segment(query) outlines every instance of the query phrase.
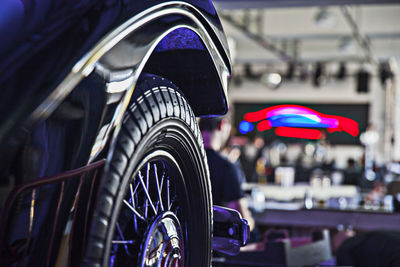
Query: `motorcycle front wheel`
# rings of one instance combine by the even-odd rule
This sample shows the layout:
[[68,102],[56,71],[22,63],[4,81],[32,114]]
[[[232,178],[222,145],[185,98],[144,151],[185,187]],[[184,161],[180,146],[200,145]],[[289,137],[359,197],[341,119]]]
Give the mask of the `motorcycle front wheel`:
[[170,82],[157,76],[148,75],[135,87],[135,96],[127,111],[110,161],[108,162],[101,186],[97,207],[94,214],[84,262],[87,266],[210,266],[212,243],[212,209],[211,192],[207,165],[200,132],[194,115],[188,103],[177,87]]

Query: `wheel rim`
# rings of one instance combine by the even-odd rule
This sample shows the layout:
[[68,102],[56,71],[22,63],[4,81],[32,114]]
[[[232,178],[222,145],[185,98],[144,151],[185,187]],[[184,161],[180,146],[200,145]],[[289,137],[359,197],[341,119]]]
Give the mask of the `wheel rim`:
[[168,267],[173,266],[179,267],[184,265],[184,247],[182,233],[179,221],[173,212],[167,211],[159,215],[154,221],[145,237],[144,247],[143,248],[140,266],[163,266]]
[[188,238],[186,228],[185,212],[188,206],[187,196],[183,176],[178,164],[168,152],[162,151],[156,151],[144,158],[128,185],[127,192],[121,204],[121,210],[115,225],[115,230],[111,243],[110,266],[126,265],[148,267],[148,266],[173,267],[184,266],[187,252],[184,248]]

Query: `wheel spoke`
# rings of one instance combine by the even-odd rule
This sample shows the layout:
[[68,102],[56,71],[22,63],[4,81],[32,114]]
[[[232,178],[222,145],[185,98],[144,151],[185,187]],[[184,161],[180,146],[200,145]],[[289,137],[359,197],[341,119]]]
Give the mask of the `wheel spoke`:
[[164,177],[165,179],[165,171],[163,168],[163,171],[160,184],[161,192],[164,184],[164,179],[165,181]]
[[141,215],[140,214],[140,213],[136,211],[128,201],[124,200],[123,201],[127,206],[129,208],[133,211],[136,216],[145,222],[146,222],[146,219]]
[[[146,184],[145,188],[148,193],[149,191],[149,163],[147,163],[146,168]],[[145,217],[148,218],[148,208],[149,204],[148,203],[150,198],[146,198],[145,201]]]
[[[134,191],[133,189],[132,183],[130,183],[130,191],[131,197],[132,207],[135,208],[134,192],[136,192],[136,191],[138,184],[136,187]],[[138,229],[136,214],[134,213],[133,218],[134,222],[134,226],[136,233]]]
[[157,191],[159,200],[159,204],[160,204],[161,211],[164,211],[163,202],[162,204],[161,190],[160,185],[158,179],[157,167],[155,163],[154,166],[154,170],[156,183],[157,187]]
[[140,184],[141,183],[137,183],[135,187],[135,189],[134,189],[132,194],[135,195],[138,188]]
[[163,170],[163,173],[161,178],[160,187],[160,191],[162,192],[163,191],[165,174],[165,170]]
[[[175,196],[172,200],[172,201],[169,206],[168,209],[168,210],[172,211],[172,208],[176,201],[176,197]],[[174,213],[176,214],[175,211]]]
[[[178,216],[178,212],[182,209],[178,206],[177,206],[173,209],[173,213],[177,216]],[[171,206],[171,210],[172,209],[174,202],[175,204],[175,200],[174,198],[173,203]]]
[[168,175],[167,178],[167,202],[168,210],[170,210],[170,205],[171,207],[170,200],[170,180]]
[[[155,214],[157,214],[157,213],[152,201],[146,186],[144,183],[143,178],[140,171],[138,173],[139,180],[142,185],[142,186],[147,197],[146,202],[146,209],[147,207],[147,202],[149,202]],[[146,219],[147,218],[147,214],[145,214]]]
[[[125,239],[124,237],[121,229],[118,222],[117,221],[116,226],[117,230],[123,242],[124,240],[125,242],[124,238]],[[128,248],[126,244],[124,244],[124,248],[127,254],[130,255]]]
[[131,244],[135,243],[133,241],[135,240],[125,240],[124,235],[122,233],[121,226],[120,228],[119,223],[116,223],[116,225],[118,233],[122,240],[113,240],[112,243],[117,245],[119,244],[124,246],[125,251],[127,255],[132,256],[132,255],[129,251],[127,244]]

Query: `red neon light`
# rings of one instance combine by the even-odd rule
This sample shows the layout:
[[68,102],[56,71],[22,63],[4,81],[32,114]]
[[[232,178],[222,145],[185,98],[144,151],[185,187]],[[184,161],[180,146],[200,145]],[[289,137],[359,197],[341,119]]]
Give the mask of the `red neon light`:
[[355,121],[351,119],[345,117],[332,115],[326,115],[325,117],[329,118],[333,118],[338,120],[339,121],[339,125],[336,129],[339,131],[343,131],[355,137],[359,134],[359,124]]
[[268,120],[264,120],[260,122],[257,125],[257,129],[260,131],[264,131],[268,130],[272,128],[270,122]]
[[279,136],[286,137],[298,138],[307,139],[317,140],[321,138],[322,134],[320,130],[314,129],[297,128],[287,127],[277,127],[275,130],[275,134]]
[[262,121],[256,126],[260,131],[264,131],[270,129],[272,125],[268,124],[270,128],[268,128],[266,123],[263,121],[268,119],[268,113],[274,110],[285,108],[293,108],[293,107],[309,111],[322,118],[332,119],[336,119],[339,123],[338,127],[332,128],[327,128],[328,132],[332,133],[337,131],[339,132],[343,131],[355,137],[359,135],[359,124],[355,121],[349,118],[341,116],[331,115],[327,115],[316,111],[307,107],[296,105],[287,104],[285,105],[278,105],[270,107],[254,112],[249,112],[244,115],[244,120],[250,122],[255,122]]
[[327,131],[330,133],[338,132],[342,131],[340,127],[336,127],[338,128],[327,128]]

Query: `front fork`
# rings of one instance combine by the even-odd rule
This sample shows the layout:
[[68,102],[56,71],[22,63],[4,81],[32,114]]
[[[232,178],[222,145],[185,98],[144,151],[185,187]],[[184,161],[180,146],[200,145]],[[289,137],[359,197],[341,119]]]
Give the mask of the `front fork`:
[[213,250],[219,252],[224,253],[230,255],[237,255],[240,251],[240,247],[244,246],[247,244],[249,237],[249,232],[250,232],[248,224],[246,220],[242,219],[241,215],[238,211],[231,209],[218,206],[213,206]]

